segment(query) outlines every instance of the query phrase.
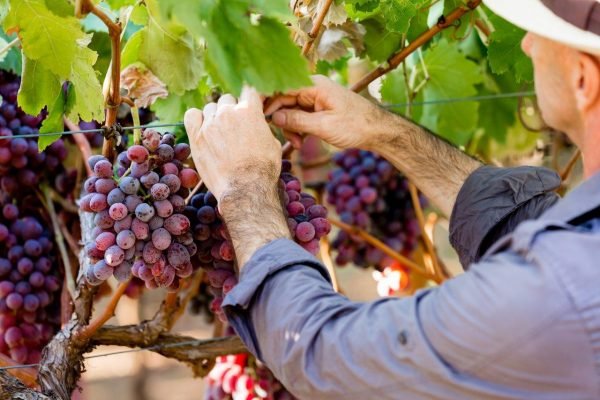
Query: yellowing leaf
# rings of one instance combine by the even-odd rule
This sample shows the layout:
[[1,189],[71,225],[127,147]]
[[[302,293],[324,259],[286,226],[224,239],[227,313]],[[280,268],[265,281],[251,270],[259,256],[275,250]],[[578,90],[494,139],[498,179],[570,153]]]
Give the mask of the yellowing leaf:
[[144,107],[148,107],[154,103],[158,98],[166,98],[169,94],[164,83],[159,79],[149,70],[135,65],[131,65],[121,72],[121,81],[122,87],[126,89],[129,97],[133,99],[135,104],[139,108]]
[[4,27],[7,32],[18,31],[21,39],[23,51],[29,59],[39,61],[49,70],[62,79],[67,79],[71,72],[71,66],[87,35],[82,31],[78,20],[73,17],[61,17],[48,10],[43,0],[11,0],[10,10],[4,22]]

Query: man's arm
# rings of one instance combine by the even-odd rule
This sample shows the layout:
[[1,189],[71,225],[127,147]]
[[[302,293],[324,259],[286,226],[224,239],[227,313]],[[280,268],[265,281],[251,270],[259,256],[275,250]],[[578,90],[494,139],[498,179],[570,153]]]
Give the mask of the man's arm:
[[386,111],[362,97],[322,76],[315,76],[314,87],[298,90],[276,98],[267,105],[265,113],[272,116],[273,122],[284,130],[294,145],[298,146],[301,142],[300,137],[296,132],[318,136],[330,144],[344,149],[354,147],[374,151],[387,159],[414,183],[439,208],[448,216],[451,212],[458,192],[467,177],[482,164],[425,129],[401,117]]
[[479,399],[568,398],[585,398],[584,389],[569,371],[584,358],[587,366],[591,357],[583,346],[564,346],[583,332],[576,318],[562,318],[572,312],[571,304],[553,276],[515,253],[505,253],[489,258],[466,273],[442,285],[405,299],[389,298],[367,303],[353,302],[333,291],[325,268],[311,255],[290,240],[277,240],[260,249],[242,270],[239,284],[228,294],[223,304],[229,320],[252,353],[264,362],[293,394],[302,399]]

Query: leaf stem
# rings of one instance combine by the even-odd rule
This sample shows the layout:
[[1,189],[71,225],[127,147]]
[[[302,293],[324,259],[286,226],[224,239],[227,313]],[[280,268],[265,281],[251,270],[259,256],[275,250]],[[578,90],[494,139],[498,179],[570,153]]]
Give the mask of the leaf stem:
[[51,189],[48,187],[44,187],[43,191],[45,199],[45,204],[50,216],[52,224],[56,243],[57,243],[64,267],[67,286],[71,299],[75,298],[76,289],[75,284],[75,280],[73,274],[69,256],[65,244],[65,239],[60,228],[60,224],[56,212],[52,198]]
[[11,48],[20,43],[20,39],[17,37],[6,45],[1,49],[0,50],[0,56],[1,56],[8,52]]

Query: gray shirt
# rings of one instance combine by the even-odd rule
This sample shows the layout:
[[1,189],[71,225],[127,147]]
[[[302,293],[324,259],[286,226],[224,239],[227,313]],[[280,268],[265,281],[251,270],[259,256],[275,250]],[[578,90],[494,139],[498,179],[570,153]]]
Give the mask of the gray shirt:
[[459,194],[451,223],[451,239],[464,262],[477,261],[463,274],[437,287],[421,291],[409,298],[387,298],[368,303],[355,303],[332,291],[328,274],[320,262],[292,241],[282,239],[271,242],[256,252],[242,271],[239,284],[226,296],[224,304],[229,320],[251,352],[264,362],[293,394],[302,399],[600,399],[600,225],[596,215],[600,215],[600,173],[588,180],[560,201],[551,191],[559,184],[558,177],[547,170],[530,168],[506,169],[484,167],[476,171],[467,181]]

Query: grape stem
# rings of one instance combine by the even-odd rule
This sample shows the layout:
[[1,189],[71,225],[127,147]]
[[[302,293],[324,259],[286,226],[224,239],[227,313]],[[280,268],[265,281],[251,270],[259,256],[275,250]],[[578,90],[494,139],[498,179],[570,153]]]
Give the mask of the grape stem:
[[185,200],[185,204],[188,205],[194,195],[200,190],[203,185],[203,181],[201,180],[200,179],[198,183],[193,189]]
[[429,41],[440,32],[449,27],[453,26],[454,22],[475,9],[481,4],[482,0],[470,0],[469,2],[458,7],[446,16],[439,19],[437,24],[433,26],[422,34],[408,45],[390,57],[386,63],[382,64],[365,76],[351,87],[354,92],[360,92],[367,88],[368,85],[375,80],[398,67],[406,58]]
[[[341,291],[335,268],[333,261],[331,257],[331,247],[329,239],[327,235],[326,235],[320,239],[320,252],[321,258],[329,273],[332,280],[332,285],[334,290],[339,293]],[[317,204],[323,204],[323,200],[324,186],[321,186],[315,191]]]
[[1,49],[0,50],[0,56],[1,56],[8,52],[11,48],[20,43],[20,39],[18,37],[16,38],[6,45]]
[[52,192],[50,188],[45,185],[42,189],[44,196],[43,202],[45,205],[51,219],[55,240],[58,246],[61,256],[65,272],[65,278],[67,286],[71,299],[74,299],[76,290],[74,277],[73,276],[71,263],[65,244],[65,239],[60,228],[60,224],[56,212],[52,198]]
[[103,312],[97,318],[93,320],[85,327],[79,332],[79,337],[83,339],[87,339],[92,337],[100,327],[102,327],[110,318],[114,316],[115,310],[119,302],[119,301],[129,285],[130,279],[127,280],[127,281],[119,283],[118,287],[114,292],[109,302]]
[[180,304],[170,317],[170,324],[171,326],[175,324],[183,314],[192,298],[199,292],[200,285],[204,278],[205,272],[201,269],[195,273],[191,279],[184,280],[181,284],[185,285],[187,291]]
[[357,227],[352,226],[341,221],[330,218],[328,218],[331,224],[336,226],[352,235],[357,236],[364,240],[364,241],[380,250],[397,261],[410,268],[415,272],[439,284],[442,282],[439,277],[426,271],[423,267],[401,254],[395,251],[367,232]]
[[308,34],[309,37],[307,42],[303,45],[302,53],[305,57],[309,53],[315,41],[319,34],[321,28],[328,12],[334,0],[325,0],[324,4],[320,11],[315,18],[313,26],[311,30]]
[[[36,384],[37,373],[34,368],[16,368],[7,370],[14,376],[22,381],[26,385],[33,388]],[[9,357],[1,353],[0,354],[0,367],[15,367],[21,365]]]
[[417,187],[411,182],[409,182],[409,189],[415,213],[420,229],[422,238],[427,251],[431,258],[431,273],[443,280],[447,278],[441,268],[436,249],[433,244],[432,238],[427,234],[425,227],[425,218],[420,201]]

